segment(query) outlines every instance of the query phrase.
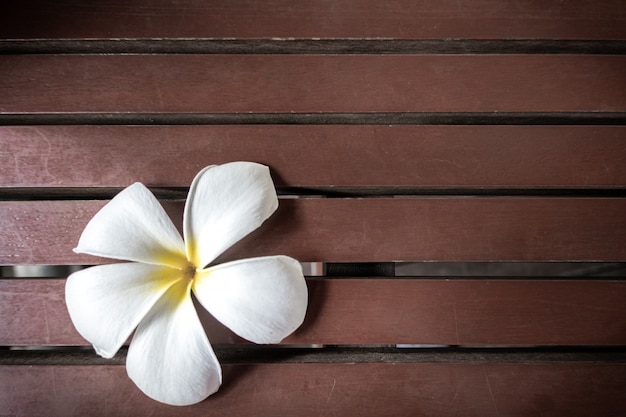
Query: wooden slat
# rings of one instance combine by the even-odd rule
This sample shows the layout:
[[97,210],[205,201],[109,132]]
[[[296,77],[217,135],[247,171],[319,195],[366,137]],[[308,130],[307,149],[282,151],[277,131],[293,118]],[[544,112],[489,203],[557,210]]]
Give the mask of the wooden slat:
[[[218,393],[196,406],[175,408],[176,416],[235,416],[264,415],[281,416],[348,415],[370,416],[391,415],[400,417],[421,415],[452,416],[588,416],[591,409],[594,415],[621,415],[626,405],[622,390],[626,379],[626,365],[582,363],[530,364],[508,363],[503,364],[393,363],[362,363],[358,364],[310,364],[224,365],[224,384]],[[39,415],[68,417],[89,415],[110,416],[128,416],[132,415],[171,416],[174,408],[156,402],[143,395],[130,381],[123,366],[1,366],[0,371],[0,401],[4,413],[21,417]]]
[[[626,199],[612,198],[396,198],[360,199],[282,199],[276,213],[258,229],[224,254],[223,260],[277,254],[290,255],[302,262],[370,262],[405,261],[626,261],[626,246],[616,243],[626,241]],[[72,252],[84,227],[93,215],[104,205],[105,201],[0,201],[0,264],[86,264],[103,263],[102,259]],[[181,224],[183,202],[169,202],[165,205],[176,224]]]
[[415,2],[410,0],[396,0],[385,2],[340,0],[332,1],[291,2],[287,0],[257,1],[216,1],[188,0],[179,2],[146,0],[127,2],[119,0],[74,2],[70,1],[58,1],[53,5],[43,0],[3,1],[0,7],[0,38],[104,38],[108,37],[155,38],[168,37],[235,38],[342,38],[465,38],[626,39],[626,19],[623,12],[623,2],[616,0],[593,2],[578,0],[563,3],[558,1],[536,2],[493,2],[488,0]]
[[[615,281],[485,280],[372,279],[308,279],[310,302],[305,322],[297,332],[285,340],[285,344],[435,344],[460,345],[626,345],[626,319],[621,313],[626,302],[626,282]],[[64,300],[64,280],[0,280],[0,345],[82,345],[87,344],[72,327]],[[240,339],[214,320],[201,306],[198,310],[213,344],[244,343]]]
[[187,187],[196,173],[204,166],[238,160],[256,161],[270,166],[277,185],[295,187],[564,187],[626,187],[626,128],[622,126],[284,126],[40,126],[0,127],[0,185],[6,187],[123,187],[137,180],[151,187]]
[[112,55],[64,56],[14,55],[0,59],[0,113],[71,112],[155,113],[186,112],[232,113],[243,112],[483,112],[626,111],[626,56],[586,55],[525,55],[447,56],[437,55],[397,56],[180,55]]

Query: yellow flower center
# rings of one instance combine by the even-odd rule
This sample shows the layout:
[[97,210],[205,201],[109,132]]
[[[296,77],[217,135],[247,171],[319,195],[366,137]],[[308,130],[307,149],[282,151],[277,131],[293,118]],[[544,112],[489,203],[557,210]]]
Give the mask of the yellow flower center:
[[183,269],[183,278],[191,280],[195,277],[196,273],[196,267],[190,263]]

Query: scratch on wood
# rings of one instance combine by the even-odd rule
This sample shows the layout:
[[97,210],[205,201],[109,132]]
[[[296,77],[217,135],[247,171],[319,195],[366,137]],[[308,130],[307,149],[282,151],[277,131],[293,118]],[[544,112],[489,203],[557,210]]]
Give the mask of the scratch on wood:
[[[37,155],[37,159],[41,165],[42,175],[43,173],[42,179],[47,183],[52,183],[56,182],[56,177],[50,172],[49,167],[49,160],[52,153],[52,143],[48,138],[45,132],[38,128],[33,128],[33,131],[38,135],[45,145],[45,149],[42,150],[40,146],[35,147],[38,151]],[[28,161],[28,163],[32,163],[32,161]]]
[[57,398],[58,396],[57,388],[56,375],[56,369],[52,367],[51,374],[52,392],[54,397]]
[[458,386],[459,385],[455,386],[455,391],[452,401],[453,404],[455,402],[459,394],[459,390]]
[[48,316],[48,312],[46,306],[46,301],[45,299],[41,301],[42,306],[43,316],[45,328],[45,339],[46,343],[50,343],[50,332]]
[[432,158],[432,160],[439,163],[448,165],[461,170],[466,168],[463,164],[451,160],[439,158]]
[[460,346],[460,341],[458,325],[458,320],[456,303],[456,299],[453,295],[453,306],[454,322],[456,338],[456,344]]
[[330,391],[328,395],[326,403],[329,404],[330,401],[336,385],[336,379],[333,379],[333,383]]
[[489,378],[484,367],[482,367],[483,373],[484,374],[487,385],[492,402],[497,415],[499,415],[499,412],[494,394],[490,383]]

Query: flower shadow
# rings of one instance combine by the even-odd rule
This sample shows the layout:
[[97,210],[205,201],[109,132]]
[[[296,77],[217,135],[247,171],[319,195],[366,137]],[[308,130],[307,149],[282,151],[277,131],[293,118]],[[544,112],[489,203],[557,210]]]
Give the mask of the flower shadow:
[[308,306],[304,321],[301,326],[285,339],[283,343],[289,344],[308,345],[314,345],[316,346],[329,343],[329,341],[323,339],[325,325],[324,316],[324,305],[327,299],[328,281],[323,278],[307,278],[308,298]]

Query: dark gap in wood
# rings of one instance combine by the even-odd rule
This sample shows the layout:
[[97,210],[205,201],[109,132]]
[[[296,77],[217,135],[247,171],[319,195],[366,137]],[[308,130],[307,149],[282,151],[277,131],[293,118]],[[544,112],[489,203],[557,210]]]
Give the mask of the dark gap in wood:
[[[213,347],[221,364],[286,363],[468,363],[474,364],[495,363],[558,363],[563,362],[622,363],[626,362],[626,347],[544,347],[522,348],[495,347],[489,348],[439,347],[402,348],[391,346],[337,346],[315,347],[271,346],[218,346]],[[27,366],[48,365],[66,366],[79,365],[124,365],[127,354],[127,347],[122,348],[113,359],[100,358],[91,348],[79,347],[65,347],[41,349],[17,349],[0,347],[0,365],[23,365]]]
[[626,188],[622,187],[604,188],[576,188],[536,187],[514,188],[486,187],[413,187],[384,186],[379,187],[313,187],[309,188],[295,187],[278,187],[279,195],[296,195],[304,197],[313,196],[321,196],[327,198],[377,198],[396,197],[400,198],[423,197],[472,197],[476,196],[485,197],[568,197],[609,198],[621,198],[626,197]]
[[0,114],[0,125],[176,125],[355,125],[626,125],[626,112],[440,112],[378,112],[374,113],[230,113],[216,114],[194,113],[12,113]]
[[326,275],[330,277],[395,277],[395,264],[392,262],[365,262],[363,263],[326,263]]
[[[453,197],[532,197],[555,198],[571,197],[582,198],[626,198],[626,188],[491,188],[465,187],[461,188],[437,187],[293,187],[277,186],[278,197],[291,198],[385,198],[393,197],[404,198]],[[0,201],[31,201],[54,200],[107,200],[112,198],[124,188],[118,187],[0,187]],[[167,188],[149,187],[154,195],[161,200],[185,200],[188,193],[188,188]]]
[[521,39],[499,40],[449,39],[412,40],[396,39],[288,39],[268,40],[194,39],[61,39],[57,40],[0,40],[0,54],[144,54],[615,54],[626,54],[626,41],[620,40],[577,40]]
[[[21,201],[46,200],[110,200],[124,188],[118,187],[79,187],[75,188],[71,187],[7,187],[5,188],[0,188],[0,201],[4,201],[17,200]],[[163,188],[151,188],[151,190],[158,199],[165,200],[182,200],[186,199],[188,192],[188,188],[175,189]]]
[[[395,279],[466,279],[492,280],[503,279],[545,280],[586,280],[598,278],[607,278],[620,281],[626,279],[626,262],[377,262],[327,263],[317,262],[317,267],[323,269],[312,274],[305,272],[306,276],[311,279],[322,277],[326,279],[386,278]],[[0,279],[63,279],[72,273],[92,265],[19,265],[17,266],[0,266]],[[303,262],[302,266],[305,271],[313,270],[312,263]]]
[[273,363],[296,362],[309,363],[324,362],[339,363],[343,362],[356,363],[376,362],[393,363],[427,362],[434,363],[535,363],[558,362],[626,362],[626,349],[621,347],[613,348],[557,348],[553,347],[541,348],[468,348],[451,346],[447,347],[413,347],[401,348],[390,346],[327,346],[323,348],[294,348],[288,347],[276,349],[252,346],[215,348],[219,359],[225,363],[254,363],[259,361]]
[[626,278],[626,262],[621,262],[400,262],[395,264],[395,275],[396,279],[401,277],[422,279],[448,277],[474,279],[512,279],[537,280],[548,279],[552,280],[561,279],[570,281],[575,280],[583,280],[595,277],[609,277],[615,280],[621,280]]

